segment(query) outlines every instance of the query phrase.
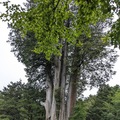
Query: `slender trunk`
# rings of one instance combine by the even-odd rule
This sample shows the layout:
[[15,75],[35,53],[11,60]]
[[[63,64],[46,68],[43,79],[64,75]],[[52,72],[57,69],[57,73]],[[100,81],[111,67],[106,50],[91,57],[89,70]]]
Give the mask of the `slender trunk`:
[[49,120],[51,116],[51,109],[52,95],[52,84],[51,84],[49,76],[47,74],[46,81],[46,101],[45,102],[41,102],[41,106],[42,104],[45,108],[46,114],[46,120]]
[[61,57],[55,57],[55,74],[54,79],[53,94],[52,104],[51,113],[51,120],[57,120],[58,116],[59,106],[59,101],[60,97],[59,99],[60,95],[60,91],[59,86],[60,88],[59,84],[60,86],[60,78],[61,64]]
[[69,87],[69,89],[68,98],[69,96],[68,101],[67,111],[67,115],[68,119],[67,117],[68,120],[72,114],[76,101],[77,89],[77,78],[78,80],[77,75],[77,71],[75,71],[74,74],[71,75],[71,77]]
[[77,93],[77,86],[78,78],[79,66],[78,68],[79,60],[76,58],[78,58],[79,52],[78,48],[76,47],[74,51],[74,55],[73,56],[72,55],[73,59],[72,65],[70,78],[69,85],[68,93],[67,108],[67,116],[66,120],[68,120],[72,114],[73,110],[75,106]]
[[65,92],[66,78],[66,67],[67,53],[67,43],[65,42],[62,53],[62,55],[61,62],[62,60],[61,67],[61,81],[60,86],[61,84],[60,88],[61,86],[60,95],[60,109],[59,116],[59,120],[65,120],[65,115],[66,115],[65,111],[66,113],[65,106]]
[[50,120],[49,119],[51,115],[51,114],[50,111],[51,113],[51,109],[52,95],[52,85],[51,85],[49,77],[47,76],[46,86],[48,87],[46,90],[46,120]]

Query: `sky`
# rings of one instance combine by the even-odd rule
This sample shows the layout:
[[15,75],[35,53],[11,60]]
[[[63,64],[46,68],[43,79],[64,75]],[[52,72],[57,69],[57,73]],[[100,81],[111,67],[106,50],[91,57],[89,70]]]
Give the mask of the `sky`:
[[[11,47],[9,43],[5,42],[9,39],[8,38],[9,29],[7,29],[7,24],[0,21],[0,90],[2,90],[4,86],[7,86],[11,81],[14,82],[19,81],[20,79],[24,82],[27,82],[27,78],[25,76],[25,72],[24,70],[25,66],[21,63],[17,61],[17,59],[12,52],[10,52],[12,47]],[[112,77],[114,78],[109,81],[109,83],[112,87],[113,86],[117,84],[119,84],[120,86],[120,57],[118,57],[118,59],[116,63],[115,64],[114,70],[117,71],[116,75],[114,76]],[[98,89],[93,89],[93,90],[89,92],[87,91],[85,92],[85,96],[88,96],[90,94],[95,94],[97,90]],[[24,0],[17,1],[15,0],[10,0],[15,3],[21,2],[20,3],[24,2]],[[117,48],[118,54],[119,56],[120,54],[120,50],[118,49]],[[0,5],[0,11],[3,11],[3,9]]]
[[[25,67],[22,63],[18,62],[16,56],[15,58],[14,53],[10,52],[12,47],[11,47],[9,43],[5,42],[8,40],[9,29],[7,29],[7,24],[1,21],[0,22],[0,90],[3,89],[3,86],[7,86],[11,81],[14,82],[19,81],[20,79],[24,82],[27,82],[27,78],[25,77],[25,73],[24,69]],[[22,3],[26,0],[11,0],[11,2],[17,4],[15,3],[20,4]],[[0,12],[5,10],[1,5],[0,7]],[[6,0],[0,0],[0,2],[4,1]]]

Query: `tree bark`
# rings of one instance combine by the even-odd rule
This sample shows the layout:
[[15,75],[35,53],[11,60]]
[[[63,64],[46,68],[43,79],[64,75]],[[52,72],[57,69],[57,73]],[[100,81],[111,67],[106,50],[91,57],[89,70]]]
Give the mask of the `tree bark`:
[[77,78],[78,80],[77,76],[77,72],[78,71],[74,72],[75,73],[71,75],[71,77],[69,85],[68,98],[67,104],[68,102],[67,107],[67,120],[69,119],[72,114],[76,101],[77,89]]
[[76,46],[75,48],[73,58],[71,72],[69,84],[68,94],[67,107],[67,116],[66,120],[68,120],[72,114],[73,110],[75,106],[77,93],[77,84],[79,75],[78,77],[79,70],[79,66],[78,68],[79,62],[78,56],[79,54],[79,50]]
[[49,76],[47,74],[46,81],[46,101],[45,102],[41,102],[41,106],[42,104],[45,108],[46,114],[46,120],[49,120],[51,116],[51,110],[52,96],[52,84],[51,84]]
[[60,109],[59,116],[59,120],[65,120],[66,116],[65,118],[66,113],[65,106],[65,89],[66,85],[65,87],[66,83],[66,68],[67,54],[67,43],[65,40],[65,42],[62,53],[61,64],[61,78],[60,83],[61,81],[60,85],[61,89],[60,90]]
[[50,82],[49,76],[47,76],[46,85],[48,88],[46,90],[46,108],[45,106],[46,110],[46,120],[50,120],[49,119],[51,115],[51,110],[52,96],[52,86]]
[[59,101],[55,101],[60,98],[58,98],[59,96],[60,87],[59,89],[60,85],[60,78],[61,64],[61,57],[55,57],[55,72],[54,79],[53,94],[52,102],[51,115],[51,120],[58,120],[58,113],[59,109],[57,105],[58,104],[60,103],[56,103]]

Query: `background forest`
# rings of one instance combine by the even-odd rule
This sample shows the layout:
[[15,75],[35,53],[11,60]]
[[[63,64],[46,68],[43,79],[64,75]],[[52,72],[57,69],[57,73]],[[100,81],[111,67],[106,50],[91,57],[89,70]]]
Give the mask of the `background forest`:
[[[44,120],[45,118],[45,111],[44,107],[40,105],[40,101],[45,99],[45,95],[44,91],[40,89],[38,84],[34,84],[29,82],[25,84],[22,84],[21,81],[19,81],[15,83],[12,82],[0,92],[0,119],[3,120]],[[71,120],[120,120],[120,86],[117,85],[113,87],[111,87],[108,85],[102,85],[101,88],[100,86],[96,95],[90,95],[90,96],[86,98],[82,97],[83,98],[78,98],[72,115],[70,119]]]

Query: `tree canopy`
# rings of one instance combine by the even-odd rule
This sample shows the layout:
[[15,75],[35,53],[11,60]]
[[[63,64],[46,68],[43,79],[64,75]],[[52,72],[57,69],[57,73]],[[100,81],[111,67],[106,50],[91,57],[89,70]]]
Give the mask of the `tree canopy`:
[[[75,0],[44,0],[32,0],[32,2],[31,6],[26,9],[21,7],[20,5],[10,5],[9,1],[1,3],[6,7],[6,13],[1,14],[2,21],[6,21],[10,24],[9,25],[16,29],[20,30],[22,36],[25,36],[28,31],[31,31],[35,33],[35,36],[37,40],[37,44],[34,49],[35,52],[38,53],[42,52],[45,53],[47,59],[51,59],[50,58],[52,54],[57,55],[61,55],[60,49],[63,46],[62,43],[65,39],[66,41],[72,44],[77,44],[82,45],[81,41],[76,41],[79,36],[84,33],[85,34],[89,37],[91,36],[90,25],[92,24],[96,24],[99,20],[103,21],[107,19],[108,18],[113,18],[115,13],[119,16],[120,1],[118,0],[104,0],[106,1],[101,0],[95,1],[97,0],[79,0],[81,1]],[[120,24],[119,19],[113,25],[108,38],[108,35],[106,39],[110,38],[113,42],[115,45],[119,43],[120,43],[119,31],[120,31],[119,26]],[[70,23],[69,27],[67,26],[67,22],[69,19]]]

